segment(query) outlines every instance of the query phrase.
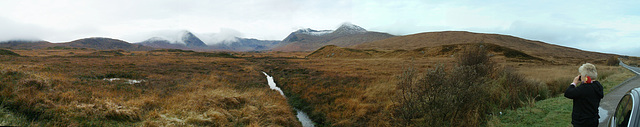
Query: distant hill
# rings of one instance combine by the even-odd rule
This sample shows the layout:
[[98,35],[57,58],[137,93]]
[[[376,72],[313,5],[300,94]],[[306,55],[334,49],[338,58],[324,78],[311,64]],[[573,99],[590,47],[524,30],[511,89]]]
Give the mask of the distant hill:
[[394,37],[390,38],[357,45],[350,47],[357,49],[369,49],[392,50],[411,50],[422,47],[435,47],[445,45],[477,43],[486,43],[493,44],[523,52],[532,56],[550,60],[559,60],[568,58],[591,59],[595,60],[604,59],[614,56],[613,54],[608,54],[595,52],[585,51],[573,48],[550,44],[538,41],[528,40],[508,35],[490,34],[476,33],[461,31],[446,31],[442,32],[429,32],[403,36]]
[[204,42],[190,32],[185,32],[182,36],[182,41],[185,43],[186,47],[193,48],[206,48],[207,46]]
[[190,49],[185,45],[183,44],[173,43],[168,40],[163,39],[158,37],[152,37],[152,38],[145,40],[146,41],[135,43],[142,45],[155,48],[173,49]]
[[112,50],[117,49],[133,51],[142,51],[153,50],[153,48],[141,45],[136,44],[132,44],[124,41],[115,39],[107,38],[95,37],[91,37],[93,38],[87,38],[75,40],[67,43],[58,43],[58,45],[63,46],[65,46],[77,48],[90,48],[100,50]]
[[351,46],[367,42],[389,38],[394,36],[386,33],[374,32],[369,31],[359,26],[348,23],[343,24],[337,29],[333,31],[331,30],[325,30],[301,29],[293,32],[288,36],[279,44],[275,46],[273,50],[278,51],[312,51],[317,49],[326,45],[334,45],[338,46],[343,47]]
[[11,40],[7,41],[4,41],[0,42],[0,48],[20,49],[40,49],[44,48],[51,47],[55,46],[55,44],[50,42],[38,40]]
[[181,31],[176,34],[180,34],[178,35],[173,35],[180,37],[175,39],[177,40],[170,40],[165,38],[159,37],[153,37],[144,41],[136,43],[139,44],[155,48],[160,48],[181,49],[206,49],[208,46],[199,38],[190,32],[188,31]]
[[108,38],[94,37],[90,38],[87,38],[75,40],[70,42],[60,43],[53,43],[45,41],[21,41],[17,40],[0,42],[0,48],[19,49],[42,49],[56,47],[60,47],[83,48],[90,48],[100,50],[122,50],[137,51],[141,51],[152,50],[153,48],[135,44],[133,44],[120,40]]
[[228,42],[215,44],[209,46],[209,49],[221,50],[236,51],[256,51],[269,50],[282,41],[272,40],[260,40],[256,39],[238,38],[236,36],[236,41],[232,42]]
[[410,58],[433,57],[449,57],[456,54],[457,52],[461,51],[470,46],[481,46],[485,47],[490,54],[495,55],[503,56],[510,59],[514,59],[520,61],[546,61],[544,60],[527,54],[523,52],[498,45],[487,43],[482,44],[478,45],[471,43],[464,44],[443,45],[431,47],[426,47],[418,48],[411,50],[402,50],[404,49],[390,50],[366,49],[367,50],[341,47],[336,46],[332,45],[325,46],[307,55],[308,58]]

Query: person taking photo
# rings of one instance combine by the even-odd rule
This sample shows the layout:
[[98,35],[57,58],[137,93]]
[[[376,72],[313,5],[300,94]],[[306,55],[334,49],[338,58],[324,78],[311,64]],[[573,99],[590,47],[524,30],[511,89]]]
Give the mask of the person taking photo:
[[571,122],[574,127],[597,127],[600,116],[598,114],[598,108],[601,100],[604,96],[603,91],[603,87],[598,81],[594,80],[597,79],[597,71],[595,65],[588,63],[586,63],[578,68],[580,75],[576,76],[570,86],[566,90],[564,96],[568,98],[573,100],[572,122]]

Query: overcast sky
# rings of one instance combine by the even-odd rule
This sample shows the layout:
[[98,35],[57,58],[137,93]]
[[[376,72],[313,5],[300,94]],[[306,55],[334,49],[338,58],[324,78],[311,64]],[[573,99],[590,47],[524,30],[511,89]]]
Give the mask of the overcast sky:
[[14,39],[39,39],[55,42],[64,42],[87,37],[108,37],[133,42],[139,42],[145,40],[158,31],[171,31],[186,30],[196,33],[222,33],[226,35],[269,40],[282,40],[291,32],[301,28],[323,29],[335,29],[344,22],[355,24],[371,31],[387,32],[396,35],[404,35],[417,33],[449,30],[504,34],[592,51],[627,55],[640,56],[640,0],[518,0],[490,0],[484,1],[470,0],[466,1],[448,0],[420,0],[410,1],[396,0],[392,2],[385,0],[345,0],[339,1],[327,0],[120,0],[3,0],[0,3],[0,41]]

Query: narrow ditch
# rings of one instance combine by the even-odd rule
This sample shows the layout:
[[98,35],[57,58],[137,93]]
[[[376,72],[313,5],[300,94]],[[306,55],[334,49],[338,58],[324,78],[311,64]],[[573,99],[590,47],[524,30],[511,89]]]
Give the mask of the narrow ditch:
[[[301,123],[302,123],[303,127],[314,127],[314,124],[312,120],[308,117],[306,113],[296,108],[293,109],[296,110],[297,114],[296,116]],[[283,93],[281,89],[278,87],[277,87],[275,82],[274,81],[273,77],[264,72],[262,72],[267,78],[268,84],[270,88],[270,89],[278,91],[283,97],[287,98]]]

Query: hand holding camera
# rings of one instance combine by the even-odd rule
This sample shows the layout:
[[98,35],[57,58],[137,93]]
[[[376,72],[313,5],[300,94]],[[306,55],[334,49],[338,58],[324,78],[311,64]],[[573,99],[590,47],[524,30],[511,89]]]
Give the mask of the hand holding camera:
[[573,84],[578,85],[581,83],[581,76],[579,75],[575,77],[573,81]]

